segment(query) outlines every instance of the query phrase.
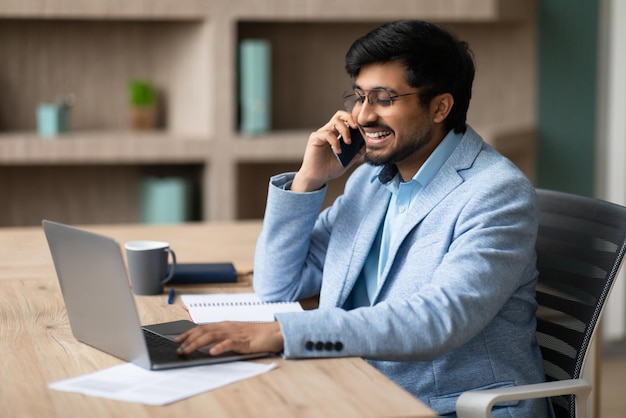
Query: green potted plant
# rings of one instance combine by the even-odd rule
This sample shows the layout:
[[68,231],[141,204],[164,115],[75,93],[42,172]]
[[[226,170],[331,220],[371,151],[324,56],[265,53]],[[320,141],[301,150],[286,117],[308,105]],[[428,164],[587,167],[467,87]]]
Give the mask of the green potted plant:
[[145,130],[154,129],[156,125],[157,113],[157,95],[155,87],[149,81],[139,80],[131,80],[128,84],[129,108],[129,118],[131,128],[137,130]]

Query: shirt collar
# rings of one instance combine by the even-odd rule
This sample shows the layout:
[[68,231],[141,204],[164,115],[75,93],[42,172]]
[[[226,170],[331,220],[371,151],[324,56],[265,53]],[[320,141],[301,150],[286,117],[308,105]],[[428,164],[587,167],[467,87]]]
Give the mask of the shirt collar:
[[[420,183],[422,187],[428,185],[456,148],[463,136],[463,133],[457,133],[451,130],[431,154],[413,177],[412,179]],[[372,183],[377,179],[384,185],[391,188],[392,191],[397,190],[401,180],[398,174],[398,170],[395,164],[386,164],[379,169],[371,178]]]

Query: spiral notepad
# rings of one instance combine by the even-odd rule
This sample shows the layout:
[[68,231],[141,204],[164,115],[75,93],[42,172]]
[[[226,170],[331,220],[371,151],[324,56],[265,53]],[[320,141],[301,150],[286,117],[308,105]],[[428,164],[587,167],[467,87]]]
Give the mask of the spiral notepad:
[[203,294],[199,295],[193,294],[181,295],[181,299],[185,306],[193,322],[198,323],[205,323],[225,321],[266,322],[271,322],[275,320],[274,316],[276,313],[289,312],[297,312],[303,310],[299,302],[262,302],[257,295],[253,293],[235,293],[233,294]]

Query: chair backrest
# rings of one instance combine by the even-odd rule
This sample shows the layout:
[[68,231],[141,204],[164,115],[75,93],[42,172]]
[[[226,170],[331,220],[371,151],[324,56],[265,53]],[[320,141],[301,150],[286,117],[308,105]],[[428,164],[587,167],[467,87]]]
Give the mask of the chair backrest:
[[[623,258],[626,244],[626,208],[606,201],[559,192],[538,189],[540,217],[537,245],[537,266],[539,273],[537,296],[539,307],[537,314],[537,337],[542,353],[547,381],[580,378],[584,361],[591,339]],[[574,395],[551,398],[557,417],[575,417]]]

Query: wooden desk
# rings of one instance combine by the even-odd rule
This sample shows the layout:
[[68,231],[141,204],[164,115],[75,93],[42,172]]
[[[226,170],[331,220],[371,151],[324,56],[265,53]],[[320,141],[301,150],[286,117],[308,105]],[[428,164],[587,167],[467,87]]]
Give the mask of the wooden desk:
[[[304,360],[284,360],[280,358],[257,360],[263,362],[276,361],[278,368],[266,374],[239,382],[164,407],[156,407],[49,390],[47,383],[92,372],[119,364],[120,360],[76,341],[71,334],[58,284],[42,228],[2,228],[0,234],[0,393],[1,415],[9,417],[108,417],[239,417],[435,417],[429,409],[359,358]],[[169,241],[180,262],[233,261],[239,270],[251,269],[255,242],[261,226],[259,222],[242,222],[227,224],[195,224],[166,227],[144,226],[100,226],[87,229],[116,238],[120,243],[135,239],[151,239]],[[174,305],[167,305],[165,295],[137,297],[139,313],[143,324],[189,318],[178,298]],[[245,283],[227,286],[181,287],[178,292],[208,292],[249,291],[249,287]]]

